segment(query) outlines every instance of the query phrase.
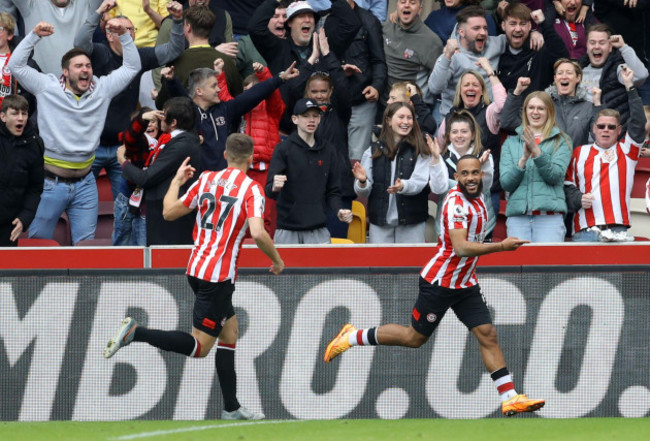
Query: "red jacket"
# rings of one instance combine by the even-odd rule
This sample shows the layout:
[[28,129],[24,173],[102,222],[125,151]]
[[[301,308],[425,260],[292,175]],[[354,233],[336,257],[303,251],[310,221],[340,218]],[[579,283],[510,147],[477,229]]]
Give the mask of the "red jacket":
[[[259,170],[267,170],[275,147],[280,142],[279,129],[279,122],[285,110],[285,105],[281,97],[279,90],[275,90],[266,100],[257,105],[254,109],[243,116],[243,120],[240,125],[239,132],[247,134],[253,138],[254,144],[254,151],[252,169]],[[229,92],[224,71],[218,78],[218,85],[220,89],[219,95],[220,101],[228,101],[233,99]],[[264,67],[263,71],[256,74],[260,82],[273,77],[267,67]]]

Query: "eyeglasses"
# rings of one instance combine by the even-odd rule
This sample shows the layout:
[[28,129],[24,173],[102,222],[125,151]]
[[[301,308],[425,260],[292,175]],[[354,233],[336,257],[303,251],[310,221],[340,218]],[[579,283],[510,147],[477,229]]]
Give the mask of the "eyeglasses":
[[610,130],[615,130],[620,126],[613,124],[596,124],[597,129],[602,130],[606,129],[606,128]]
[[319,76],[327,78],[330,77],[330,73],[326,71],[315,71],[309,76],[312,77]]

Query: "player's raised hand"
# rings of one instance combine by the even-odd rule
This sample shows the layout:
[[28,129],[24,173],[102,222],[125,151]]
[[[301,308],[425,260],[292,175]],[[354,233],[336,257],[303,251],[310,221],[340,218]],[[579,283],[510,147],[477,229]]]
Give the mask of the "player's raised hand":
[[52,35],[54,32],[54,26],[45,21],[41,21],[34,27],[33,32],[40,37],[44,37]]
[[193,177],[196,170],[193,166],[189,164],[191,158],[188,156],[183,162],[178,169],[174,178],[178,182],[179,186],[184,184]]
[[501,246],[503,251],[513,251],[520,247],[521,246],[527,243],[531,242],[527,240],[523,240],[515,237],[508,237],[501,242]]

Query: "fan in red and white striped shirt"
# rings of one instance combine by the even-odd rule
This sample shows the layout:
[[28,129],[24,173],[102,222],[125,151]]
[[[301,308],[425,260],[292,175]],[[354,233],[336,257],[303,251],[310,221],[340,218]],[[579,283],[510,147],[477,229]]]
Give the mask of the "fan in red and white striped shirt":
[[194,233],[195,246],[192,251],[188,265],[187,274],[200,279],[215,282],[229,280],[235,281],[237,258],[247,226],[247,218],[252,217],[263,218],[264,204],[264,189],[240,170],[235,168],[229,168],[216,172],[204,172],[180,199],[188,209],[197,209],[197,217]]
[[457,185],[446,196],[441,214],[441,234],[435,255],[422,270],[421,276],[430,283],[438,282],[440,286],[455,289],[465,288],[477,284],[475,269],[479,256],[464,257],[458,256],[454,250],[450,236],[450,229],[467,229],[467,241],[482,243],[486,234],[487,218],[487,209],[482,195],[475,198],[467,199]]
[[[577,232],[583,229],[598,225],[630,225],[630,198],[634,182],[634,174],[640,151],[640,143],[635,142],[628,133],[622,142],[609,141],[611,137],[615,137],[621,130],[615,117],[599,117],[596,125],[604,128],[595,127],[597,143],[581,146],[575,149],[567,171],[567,177],[565,183],[576,186],[590,200],[590,204],[578,210],[574,218],[574,231]],[[603,133],[610,137],[599,142],[599,138],[604,137]]]

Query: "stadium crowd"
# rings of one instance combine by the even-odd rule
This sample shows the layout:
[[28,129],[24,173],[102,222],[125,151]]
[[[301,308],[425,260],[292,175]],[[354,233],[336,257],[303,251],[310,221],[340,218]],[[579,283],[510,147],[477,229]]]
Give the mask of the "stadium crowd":
[[[485,177],[481,183],[493,231],[499,214],[507,216],[507,235],[537,242],[634,240],[627,231],[631,224],[631,197],[639,157],[650,156],[650,83],[648,76],[650,49],[650,0],[527,0],[520,2],[483,0],[191,0],[0,0],[0,170],[0,189],[6,204],[0,222],[0,246],[15,246],[22,237],[52,239],[63,215],[69,224],[72,245],[95,240],[102,207],[97,182],[108,179],[112,191],[113,245],[192,244],[195,214],[168,221],[163,219],[163,199],[177,170],[188,156],[195,170],[219,171],[227,166],[224,154],[229,133],[245,133],[254,140],[254,157],[247,174],[265,188],[264,228],[279,244],[330,243],[332,238],[347,238],[353,200],[359,200],[367,210],[370,243],[437,242],[436,232],[425,227],[452,186],[458,159],[467,153],[478,157]],[[184,182],[183,193],[195,178]]]

